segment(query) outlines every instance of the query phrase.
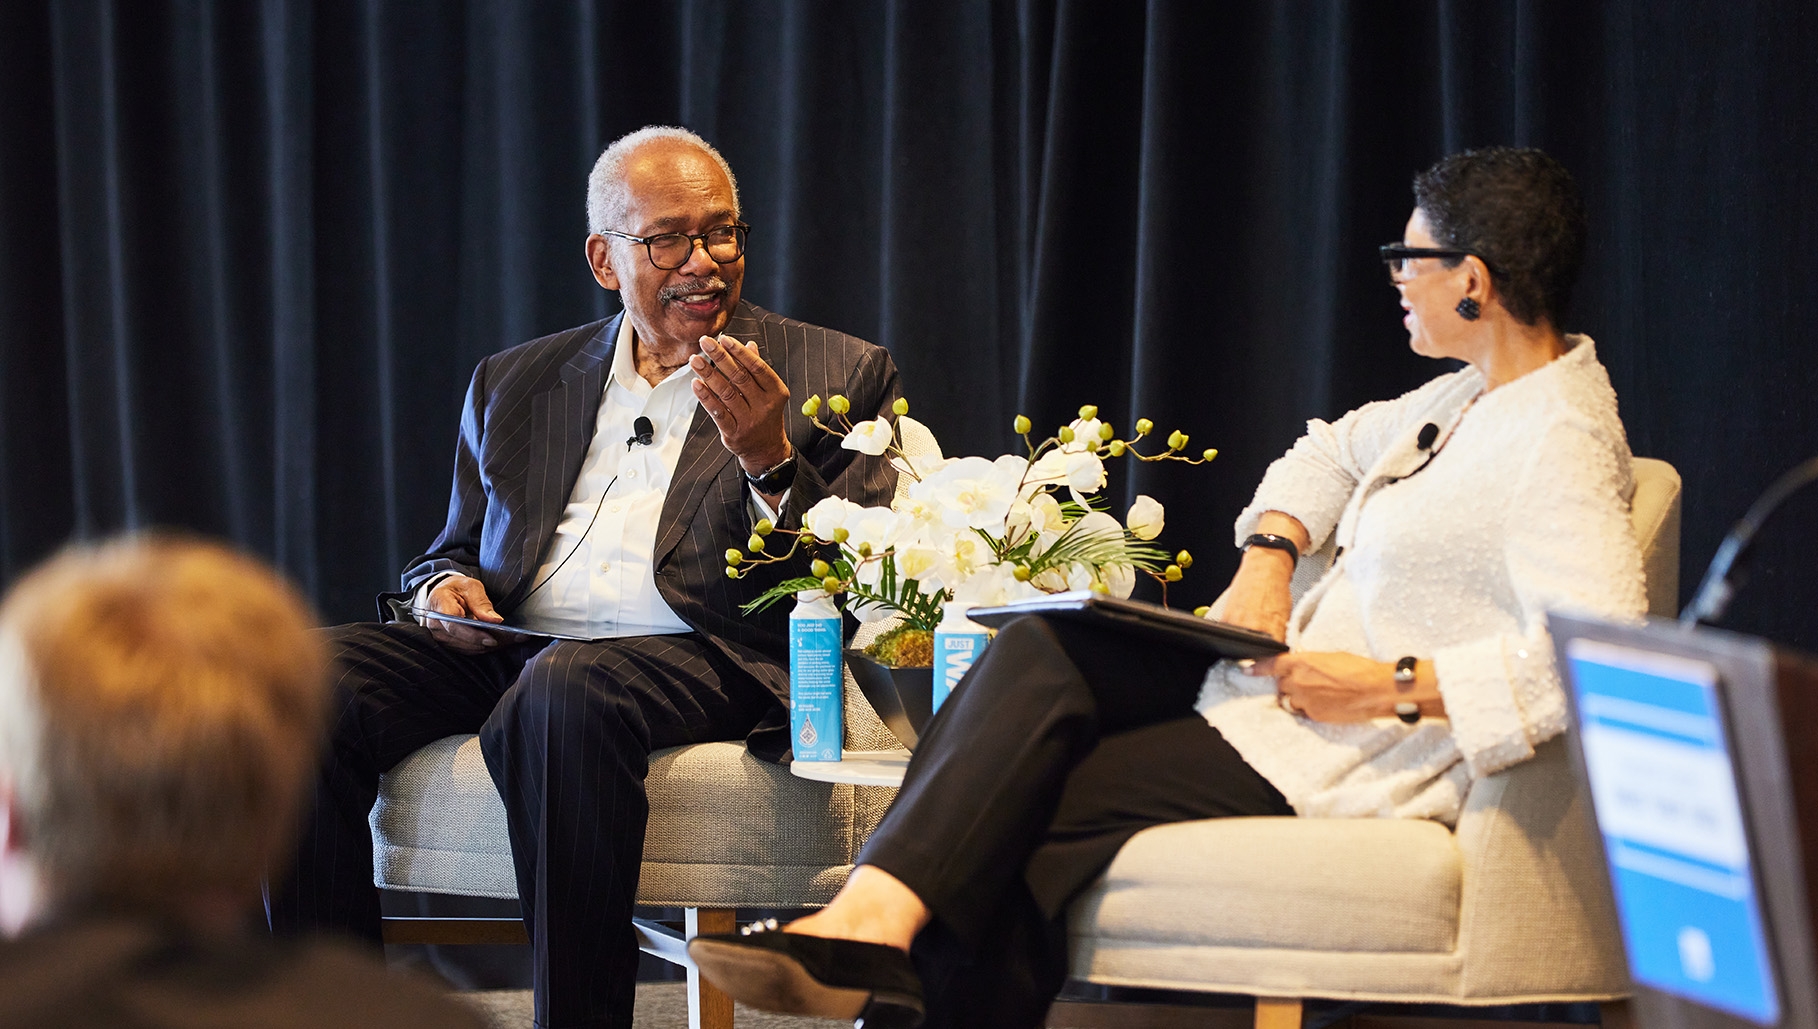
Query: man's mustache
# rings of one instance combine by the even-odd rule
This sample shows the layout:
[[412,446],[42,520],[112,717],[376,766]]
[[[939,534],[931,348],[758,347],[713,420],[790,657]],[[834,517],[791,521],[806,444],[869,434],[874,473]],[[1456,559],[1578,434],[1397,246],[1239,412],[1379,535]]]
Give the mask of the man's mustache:
[[726,291],[730,288],[722,277],[714,275],[664,286],[659,291],[658,296],[659,302],[668,303],[691,295]]

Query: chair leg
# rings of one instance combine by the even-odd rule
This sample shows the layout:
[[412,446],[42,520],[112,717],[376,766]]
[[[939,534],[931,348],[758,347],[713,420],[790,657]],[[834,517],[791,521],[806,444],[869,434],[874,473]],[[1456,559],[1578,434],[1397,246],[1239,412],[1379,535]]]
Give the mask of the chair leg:
[[[687,969],[689,1029],[734,1029],[734,1011],[732,999],[703,978],[697,968],[690,964]],[[686,908],[685,913],[685,935],[691,939],[697,935],[733,932],[736,928],[736,910],[727,908]]]
[[1256,1002],[1254,1024],[1255,1029],[1300,1029],[1302,1022],[1302,1001],[1298,999],[1271,998],[1257,997]]

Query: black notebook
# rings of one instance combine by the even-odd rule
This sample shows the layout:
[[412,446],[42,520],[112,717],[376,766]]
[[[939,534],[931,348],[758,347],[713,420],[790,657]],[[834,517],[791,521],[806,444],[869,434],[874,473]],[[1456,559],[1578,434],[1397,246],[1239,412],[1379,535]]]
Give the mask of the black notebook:
[[1142,601],[1116,598],[1088,591],[1074,591],[993,607],[971,609],[966,617],[985,625],[999,628],[1017,617],[1034,614],[1065,620],[1075,620],[1113,628],[1230,659],[1261,658],[1288,650],[1284,643],[1262,633]]

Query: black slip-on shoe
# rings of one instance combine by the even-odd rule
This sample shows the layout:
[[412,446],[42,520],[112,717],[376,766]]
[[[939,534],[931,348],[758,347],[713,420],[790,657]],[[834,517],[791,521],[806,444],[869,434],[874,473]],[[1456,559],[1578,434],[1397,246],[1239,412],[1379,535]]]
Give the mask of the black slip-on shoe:
[[735,1000],[753,1007],[779,1013],[853,1019],[858,1029],[912,1029],[920,1024],[924,1008],[920,981],[906,953],[886,945],[781,932],[760,922],[737,933],[697,936],[688,942],[688,954],[705,977]]

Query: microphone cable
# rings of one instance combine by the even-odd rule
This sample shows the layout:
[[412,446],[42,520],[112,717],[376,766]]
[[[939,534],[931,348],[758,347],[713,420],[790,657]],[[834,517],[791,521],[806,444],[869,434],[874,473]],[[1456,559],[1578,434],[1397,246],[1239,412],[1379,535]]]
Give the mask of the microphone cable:
[[[605,499],[619,476],[615,474],[601,494],[589,523],[582,535],[564,558],[548,574],[520,599],[514,609],[520,608],[539,590],[549,583],[578,551],[595,525]],[[626,440],[627,452],[635,445],[651,446],[653,441],[654,427],[649,418],[639,415],[633,422],[633,435]]]

